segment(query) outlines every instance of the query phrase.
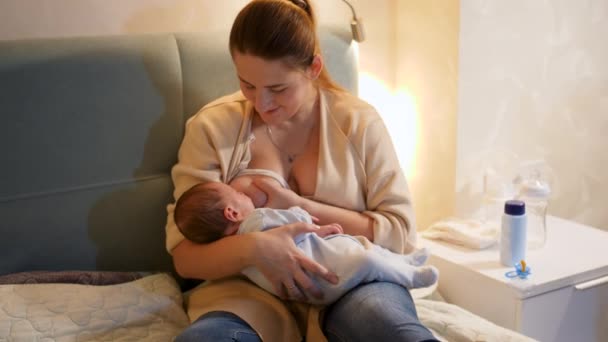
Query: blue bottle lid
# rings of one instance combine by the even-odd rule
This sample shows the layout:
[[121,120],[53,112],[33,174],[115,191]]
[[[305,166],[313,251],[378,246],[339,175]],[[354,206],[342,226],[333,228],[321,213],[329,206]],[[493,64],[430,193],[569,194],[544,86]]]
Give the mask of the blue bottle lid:
[[504,213],[510,215],[516,216],[520,216],[525,214],[525,204],[523,201],[517,200],[509,200],[505,202]]

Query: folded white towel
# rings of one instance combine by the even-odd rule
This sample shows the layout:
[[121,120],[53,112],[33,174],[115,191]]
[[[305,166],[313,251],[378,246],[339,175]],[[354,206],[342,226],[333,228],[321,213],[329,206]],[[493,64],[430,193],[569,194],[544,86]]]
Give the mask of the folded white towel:
[[441,240],[473,249],[484,249],[490,247],[498,241],[499,227],[487,224],[481,221],[472,219],[448,218],[434,223],[426,229],[420,232],[421,236],[430,239]]

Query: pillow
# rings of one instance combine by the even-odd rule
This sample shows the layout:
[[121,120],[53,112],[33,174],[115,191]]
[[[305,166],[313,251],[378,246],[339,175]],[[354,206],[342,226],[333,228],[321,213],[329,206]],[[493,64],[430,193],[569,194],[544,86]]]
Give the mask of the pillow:
[[189,321],[182,305],[182,297],[179,287],[173,278],[166,274],[154,274],[129,282],[104,286],[73,284],[22,284],[0,285],[0,340],[31,341],[137,341],[141,340],[158,341],[170,341],[188,325]]

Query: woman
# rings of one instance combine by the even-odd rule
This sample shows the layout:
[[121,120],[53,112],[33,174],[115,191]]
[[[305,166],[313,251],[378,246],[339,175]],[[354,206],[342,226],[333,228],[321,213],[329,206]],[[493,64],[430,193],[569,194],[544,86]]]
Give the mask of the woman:
[[[252,190],[264,192],[268,199],[267,206],[281,209],[297,204],[319,219],[319,224],[339,222],[347,234],[364,236],[375,243],[399,253],[412,252],[415,234],[412,210],[406,183],[388,134],[380,117],[372,107],[336,86],[323,68],[312,11],[308,2],[300,0],[254,0],[241,11],[235,20],[230,35],[230,49],[242,91],[211,102],[188,121],[177,163],[172,172],[176,199],[193,185],[202,181],[219,181],[228,183],[243,170],[259,170],[286,179],[293,191],[262,181],[251,183]],[[210,280],[187,297],[189,316],[200,317],[178,337],[177,341],[300,341],[304,334],[309,342],[326,339],[333,341],[371,341],[375,340],[412,341],[434,340],[432,335],[418,320],[412,298],[407,289],[390,283],[370,283],[356,288],[327,308],[312,307],[280,299],[235,276],[245,267],[256,266],[285,300],[303,299],[303,292],[319,297],[323,295],[313,284],[310,277],[317,277],[336,283],[337,276],[322,266],[303,256],[293,242],[293,236],[318,229],[313,225],[298,223],[284,226],[268,232],[233,236],[208,244],[198,245],[185,240],[173,222],[173,204],[168,209],[167,244],[177,271],[183,277]]]

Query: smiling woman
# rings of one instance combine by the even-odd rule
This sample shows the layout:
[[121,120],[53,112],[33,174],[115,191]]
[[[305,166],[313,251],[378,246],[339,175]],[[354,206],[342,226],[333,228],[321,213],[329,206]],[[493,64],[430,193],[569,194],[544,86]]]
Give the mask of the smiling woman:
[[[311,64],[304,69],[294,69],[282,60],[270,61],[251,55],[233,52],[233,60],[240,80],[241,90],[246,99],[253,104],[258,117],[254,120],[253,134],[259,138],[252,146],[254,153],[260,150],[275,156],[266,156],[267,159],[275,159],[288,162],[287,168],[306,150],[312,134],[318,120],[317,94],[314,82],[318,77],[323,67],[321,55],[315,55]],[[266,166],[282,174],[287,174],[289,170],[278,164]]]
[[[414,250],[415,227],[407,184],[385,125],[375,108],[336,85],[324,68],[312,10],[308,1],[253,0],[239,13],[232,27],[229,44],[241,91],[221,98],[207,105],[188,121],[177,164],[172,171],[176,200],[193,185],[213,181],[229,183],[243,171],[272,173],[290,187],[285,189],[275,182],[266,186],[250,183],[267,194],[265,206],[278,209],[299,206],[316,218],[319,225],[340,224],[346,234],[364,237],[376,244],[398,253],[408,253]],[[238,278],[229,278],[252,266],[258,269],[280,298],[289,300],[324,296],[317,283],[338,281],[336,274],[303,254],[295,245],[294,238],[305,232],[316,232],[318,228],[312,224],[302,222],[287,224],[262,233],[228,236],[217,241],[201,244],[185,240],[173,222],[173,204],[168,207],[167,248],[172,254],[176,269],[184,277],[212,280],[192,294],[188,306],[194,312],[193,323],[176,341],[200,340],[200,335],[217,340],[234,329],[264,337],[265,341],[299,341],[305,333],[310,341],[319,339],[359,341],[380,340],[435,340],[429,330],[419,322],[411,295],[406,287],[379,281],[358,286],[325,308],[285,302]],[[322,308],[326,313],[324,321],[317,320]],[[293,317],[291,312],[310,313]],[[360,322],[378,322],[372,326]]]
[[233,52],[233,60],[240,80],[241,90],[246,98],[253,104],[256,111],[262,118],[277,121],[284,121],[304,111],[310,112],[313,106],[315,94],[313,81],[317,79],[323,67],[322,58],[317,54],[313,59],[313,63],[302,70],[293,68],[281,60],[266,60],[257,56],[237,52]]

